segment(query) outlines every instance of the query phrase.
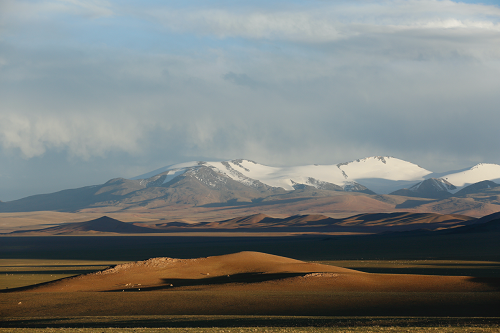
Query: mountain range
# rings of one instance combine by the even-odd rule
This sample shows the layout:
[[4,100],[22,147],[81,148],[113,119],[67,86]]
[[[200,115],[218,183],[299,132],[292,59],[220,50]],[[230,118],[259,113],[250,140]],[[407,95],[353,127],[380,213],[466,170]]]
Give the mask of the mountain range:
[[307,211],[307,202],[318,204],[319,198],[323,205],[334,204],[329,209],[337,210],[348,203],[353,207],[345,210],[351,212],[361,212],[373,205],[372,211],[410,210],[424,212],[456,213],[479,217],[500,210],[500,165],[482,163],[467,169],[436,174],[413,163],[396,158],[375,156],[339,164],[276,167],[263,165],[246,159],[218,162],[193,162],[171,165],[130,179],[118,178],[112,179],[104,184],[60,191],[55,193],[36,195],[8,202],[0,202],[0,212],[53,211],[75,211],[86,209],[128,210],[133,209],[156,209],[170,207],[239,207],[283,205],[299,201]]
[[5,234],[16,235],[82,235],[105,234],[123,234],[209,232],[261,232],[272,233],[279,232],[293,234],[319,233],[324,234],[374,234],[381,233],[385,234],[398,233],[403,235],[418,234],[450,234],[488,232],[500,232],[500,212],[495,213],[479,218],[455,214],[417,213],[395,212],[393,213],[376,213],[360,214],[344,218],[333,218],[323,215],[297,215],[284,218],[276,218],[263,214],[257,214],[233,218],[220,221],[191,223],[181,222],[164,222],[160,221],[146,222],[124,222],[105,216],[93,220],[73,223],[64,223],[56,226],[29,230],[19,230]]
[[257,214],[233,218],[220,221],[191,223],[181,222],[166,222],[160,221],[127,223],[105,216],[89,221],[70,223],[64,223],[56,226],[38,229],[12,231],[10,235],[73,235],[109,233],[118,234],[127,234],[193,232],[263,232],[308,233],[361,234],[387,232],[410,231],[418,229],[433,230],[448,230],[488,222],[499,217],[498,213],[488,215],[489,219],[477,219],[463,215],[453,214],[444,215],[432,213],[414,213],[396,212],[394,213],[382,213],[360,214],[344,218],[333,218],[323,215],[297,215],[284,218],[276,218],[263,214]]

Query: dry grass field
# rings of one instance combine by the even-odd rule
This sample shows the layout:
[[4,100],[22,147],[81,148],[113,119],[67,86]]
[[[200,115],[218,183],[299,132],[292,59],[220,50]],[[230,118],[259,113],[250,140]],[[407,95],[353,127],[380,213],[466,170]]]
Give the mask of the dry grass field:
[[366,273],[336,266],[318,264],[257,252],[241,252],[233,254],[195,259],[159,258],[123,264],[101,272],[88,274],[21,289],[4,291],[0,300],[0,316],[6,318],[20,317],[24,318],[43,317],[107,316],[220,315],[327,316],[420,316],[497,317],[500,309],[500,282],[498,278],[475,278],[464,276],[451,276]]
[[362,333],[371,332],[465,332],[497,332],[500,328],[499,322],[490,318],[426,318],[404,317],[331,317],[279,316],[185,316],[131,316],[126,318],[120,317],[70,317],[51,319],[44,318],[22,319],[12,319],[8,322],[16,322],[25,326],[8,328],[0,328],[0,333],[12,332],[27,333],[50,332],[56,333],[61,332],[105,333],[128,332],[144,333],[149,332],[204,332],[208,333],[217,332],[344,332]]
[[55,280],[71,276],[88,273],[104,269],[110,266],[122,263],[121,261],[103,261],[71,260],[24,259],[0,259],[0,290],[10,288],[16,288]]
[[368,333],[403,332],[426,333],[469,333],[498,332],[499,327],[403,327],[341,327],[337,328],[327,327],[243,327],[224,328],[217,327],[213,328],[80,328],[76,329],[72,328],[50,328],[38,329],[26,328],[0,329],[0,333],[57,333],[70,332],[93,333],[159,333],[163,332],[180,333],[253,333],[257,332],[276,333],[325,332],[348,333]]
[[[0,282],[5,287],[13,288],[32,282],[45,282],[57,278],[102,269],[108,265],[164,256],[176,258],[196,258],[237,252],[243,250],[273,253],[331,267],[330,276],[304,278],[309,272],[287,269],[281,272],[249,266],[247,259],[239,260],[246,268],[217,274],[202,267],[195,277],[209,283],[199,283],[188,275],[179,277],[182,285],[170,288],[173,276],[157,276],[149,291],[139,287],[136,281],[117,281],[111,291],[93,291],[65,292],[36,290],[0,294],[0,326],[4,332],[33,332],[26,329],[43,329],[63,332],[68,327],[76,328],[82,332],[129,332],[156,332],[170,326],[180,332],[261,332],[305,332],[322,331],[355,332],[492,332],[500,330],[500,293],[498,285],[499,270],[498,243],[493,236],[459,236],[426,240],[416,237],[400,238],[290,237],[140,237],[4,237],[0,249],[5,255],[0,262]],[[338,278],[339,267],[372,273],[384,273],[390,275],[355,273]],[[267,273],[294,273],[290,275],[265,276],[265,281],[243,281],[249,278],[260,278]],[[335,279],[356,288],[338,290],[339,284],[332,284]],[[228,276],[244,279],[227,284],[224,278]],[[437,277],[410,277],[414,274],[431,274]],[[459,277],[464,275],[484,277],[479,279]],[[394,273],[401,274],[387,284]],[[383,291],[384,285],[393,285]],[[123,292],[127,283],[129,291]]]
[[500,277],[500,262],[496,261],[468,260],[437,260],[426,259],[422,260],[344,260],[322,261],[313,261],[322,264],[337,266],[366,272],[375,273],[415,274],[434,275],[461,275],[470,276],[493,277]]
[[[335,261],[313,261],[316,263],[341,267],[367,272],[378,273],[448,275],[459,275],[489,277],[500,277],[500,262],[493,261],[449,260],[337,260]],[[125,261],[68,260],[32,259],[0,259],[0,289],[15,288],[51,281],[75,275],[84,274],[104,269],[110,266],[125,263]]]

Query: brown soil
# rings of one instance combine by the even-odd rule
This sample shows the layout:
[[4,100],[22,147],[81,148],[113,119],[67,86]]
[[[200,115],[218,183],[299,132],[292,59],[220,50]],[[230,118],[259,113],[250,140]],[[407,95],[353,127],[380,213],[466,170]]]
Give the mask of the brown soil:
[[148,260],[124,264],[99,272],[59,280],[41,285],[23,288],[21,292],[78,292],[83,291],[92,292],[115,291],[192,290],[248,291],[278,291],[289,292],[298,290],[319,292],[323,291],[336,292],[354,291],[371,292],[461,292],[500,291],[500,279],[483,279],[460,276],[438,276],[365,273],[345,268],[306,262],[258,252],[240,252],[234,254],[194,259],[154,258]]
[[256,252],[241,252],[222,256],[192,259],[155,258],[144,261],[122,264],[106,270],[3,293],[0,298],[0,317],[14,319],[18,318],[84,316],[183,315],[277,315],[300,316],[410,316],[497,317],[500,306],[500,287],[498,279],[480,279],[468,277],[379,274],[371,274],[333,266],[317,264]]

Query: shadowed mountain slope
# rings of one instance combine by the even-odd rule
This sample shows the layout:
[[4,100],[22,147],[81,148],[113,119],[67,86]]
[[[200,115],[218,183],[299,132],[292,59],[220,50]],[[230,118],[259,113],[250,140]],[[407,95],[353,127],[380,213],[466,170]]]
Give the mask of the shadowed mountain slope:
[[[160,209],[167,211],[178,208],[195,210],[201,207],[208,210],[224,207],[231,209],[237,207],[242,208],[242,214],[270,213],[258,207],[271,207],[274,212],[281,210],[280,214],[318,214],[334,213],[343,215],[372,212],[388,212],[398,210],[411,210],[417,212],[457,213],[474,216],[480,216],[496,211],[495,205],[500,205],[500,186],[489,180],[466,186],[473,180],[500,177],[500,166],[482,164],[470,169],[453,174],[448,177],[423,179],[431,172],[414,164],[390,157],[371,157],[335,165],[315,165],[280,167],[271,167],[247,160],[237,160],[222,162],[190,162],[163,168],[133,179],[114,178],[104,184],[37,195],[7,202],[0,202],[0,213],[11,212],[51,211],[72,212],[85,210],[105,214],[118,211]],[[383,188],[382,193],[392,192],[392,195],[376,194],[372,191],[377,188]],[[453,195],[454,190],[465,187]],[[240,214],[228,214],[233,217]]]
[[399,231],[423,228],[432,229],[454,227],[474,223],[475,219],[471,217],[460,215],[446,215],[423,213],[406,213],[384,213],[362,214],[346,218],[336,219],[321,215],[296,215],[284,218],[274,218],[263,214],[259,214],[212,222],[160,222],[126,223],[105,216],[91,221],[65,224],[37,230],[30,230],[16,231],[10,234],[49,235],[61,235],[95,233],[118,233],[122,234],[133,233],[187,232],[219,232],[223,231],[238,232],[352,232],[375,233],[387,231]]
[[440,228],[433,230],[427,228],[417,229],[400,232],[390,232],[386,234],[396,236],[400,235],[409,236],[415,235],[425,237],[421,240],[424,241],[426,236],[437,237],[445,235],[456,235],[479,234],[486,234],[490,236],[494,235],[500,232],[500,211],[465,223],[465,225],[457,225],[446,228]]
[[482,192],[487,191],[490,189],[498,188],[496,189],[500,191],[500,184],[495,183],[495,182],[487,180],[472,184],[463,188],[457,192],[456,191],[455,196],[464,196],[470,194],[474,194]]
[[134,233],[155,233],[154,229],[134,225],[134,224],[122,222],[118,220],[105,216],[94,220],[84,222],[70,223],[38,230],[17,231],[12,233],[13,234],[61,235],[97,233],[117,233],[121,234]]
[[453,234],[476,233],[500,233],[500,212],[497,212],[476,220],[476,223],[446,230],[439,231],[440,233]]
[[441,199],[446,198],[452,195],[449,191],[457,188],[453,185],[445,180],[437,178],[430,178],[418,183],[407,189],[401,189],[389,194],[394,195],[399,195],[411,197],[417,197],[428,198]]

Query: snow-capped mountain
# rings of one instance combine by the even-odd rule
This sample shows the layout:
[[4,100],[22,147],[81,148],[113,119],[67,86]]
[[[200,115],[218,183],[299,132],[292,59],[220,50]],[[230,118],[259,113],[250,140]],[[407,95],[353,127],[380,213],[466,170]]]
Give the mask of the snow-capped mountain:
[[469,169],[442,175],[440,178],[429,178],[412,186],[397,190],[389,194],[430,198],[443,198],[451,196],[453,194],[460,196],[499,186],[495,181],[500,181],[500,165],[481,163]]
[[449,174],[441,177],[443,179],[456,186],[457,188],[453,193],[468,185],[480,182],[486,180],[488,180],[496,182],[500,181],[500,165],[496,164],[480,163],[467,170],[461,172]]
[[441,178],[430,178],[413,186],[408,189],[411,191],[416,192],[430,188],[434,189],[437,191],[444,191],[448,192],[456,189],[456,187],[452,184],[445,180]]
[[[345,212],[384,211],[421,207],[425,211],[456,213],[469,212],[476,215],[497,211],[500,203],[500,185],[492,181],[500,179],[500,165],[490,164],[480,164],[470,169],[437,174],[412,163],[392,157],[370,157],[349,162],[329,165],[313,165],[276,167],[264,165],[245,159],[217,162],[190,162],[168,166],[131,179],[115,178],[103,184],[32,196],[8,202],[0,202],[0,212],[43,211],[74,211],[82,209],[107,209],[111,207],[118,209],[157,209],[169,207],[246,207],[258,210],[264,207],[283,207],[287,210],[296,209],[299,213],[306,209],[332,210]],[[418,197],[439,199],[429,207],[429,200],[407,199],[401,197]],[[400,197],[372,195],[389,193]]]
[[391,193],[393,195],[399,195],[412,197],[416,197],[433,198],[437,199],[449,197],[451,195],[450,191],[457,189],[454,185],[441,178],[429,178],[412,186],[407,189],[401,189]]
[[132,178],[145,185],[152,184],[156,186],[168,183],[176,177],[189,171],[202,167],[207,167],[242,184],[253,187],[263,184],[271,187],[282,188],[288,191],[294,190],[299,183],[321,189],[337,190],[367,192],[388,193],[392,190],[401,188],[401,182],[405,183],[425,180],[424,176],[432,173],[415,164],[392,157],[378,157],[370,157],[349,162],[331,165],[313,165],[282,167],[276,167],[263,165],[250,160],[243,159],[220,162],[191,162],[169,166]]

